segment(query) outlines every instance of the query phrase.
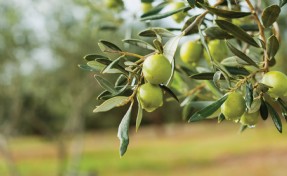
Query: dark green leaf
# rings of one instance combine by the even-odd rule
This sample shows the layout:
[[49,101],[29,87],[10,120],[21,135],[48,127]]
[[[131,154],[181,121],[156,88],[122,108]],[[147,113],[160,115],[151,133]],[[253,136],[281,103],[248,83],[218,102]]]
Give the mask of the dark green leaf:
[[[206,73],[200,73],[189,76],[193,79],[200,80],[213,80],[214,74],[213,72],[204,72]],[[222,76],[219,78],[222,80],[224,80],[224,77]]]
[[127,75],[128,73],[124,68],[119,65],[120,60],[124,57],[122,56],[118,58],[111,62],[102,72],[103,73],[117,73],[119,72],[115,72],[115,69],[120,71],[120,72],[125,74]]
[[233,75],[241,75],[248,76],[250,73],[246,69],[242,67],[243,68],[237,67],[226,67],[228,66],[225,67],[228,72]]
[[95,54],[89,54],[83,57],[86,61],[93,61],[98,58],[109,59],[106,57],[101,55]]
[[131,115],[133,103],[132,102],[129,108],[123,118],[119,126],[118,131],[117,137],[119,138],[120,142],[120,156],[122,157],[125,153],[127,150],[129,142],[129,133],[128,135],[129,128],[131,117]]
[[218,116],[218,123],[220,123],[225,120],[225,117],[223,113],[219,113],[221,114]]
[[140,101],[139,97],[137,95],[138,109],[136,121],[136,132],[137,132],[140,126],[142,119],[143,115],[143,111]]
[[109,99],[113,97],[113,94],[106,90],[102,92],[97,96],[98,101],[99,100],[105,100]]
[[220,62],[222,65],[230,67],[243,67],[245,65],[249,65],[249,64],[238,57],[236,56],[232,56],[227,58],[226,58]]
[[154,28],[149,28],[144,30],[138,33],[140,34],[137,35],[144,37],[157,37],[155,36],[159,35],[163,37],[174,37],[175,35],[171,32],[164,28],[152,27]]
[[115,84],[116,88],[117,86],[121,86],[126,83],[128,79],[127,79],[126,75],[121,74],[116,81]]
[[280,133],[282,133],[282,123],[280,118],[278,114],[274,108],[267,102],[265,102],[269,112],[271,116],[275,126]]
[[254,32],[259,31],[258,25],[256,24],[245,24],[238,26],[243,29],[245,31],[253,31]]
[[101,87],[110,92],[113,94],[115,94],[117,91],[114,87],[112,83],[109,82],[109,81],[102,77],[98,75],[96,75],[94,76],[97,81]]
[[162,9],[166,6],[167,2],[164,2],[160,4],[155,7],[149,11],[141,15],[141,18],[148,17],[148,16],[152,16],[159,13]]
[[277,38],[273,35],[272,36],[268,38],[267,45],[267,52],[270,59],[271,59],[272,57],[273,59],[276,54],[279,48],[279,42]]
[[285,119],[287,122],[287,106],[286,102],[285,102],[280,98],[277,99],[277,100],[281,108],[282,115]]
[[93,111],[94,113],[101,112],[105,112],[110,110],[116,107],[125,105],[127,102],[129,98],[130,97],[122,96],[118,96],[111,98],[105,101],[100,105],[96,107]]
[[280,0],[280,7],[283,7],[287,2],[287,0]]
[[171,96],[178,102],[179,102],[179,100],[172,90],[168,88],[168,87],[163,84],[160,84],[160,87],[165,91]]
[[158,51],[159,53],[163,54],[163,46],[161,42],[157,39],[155,39],[154,38],[153,43],[155,47]]
[[223,20],[215,20],[218,26],[222,29],[233,35],[233,36],[239,40],[245,41],[247,43],[253,46],[258,47],[259,47],[258,43],[247,33],[244,30],[237,26],[227,21]]
[[281,11],[281,8],[277,5],[273,4],[275,5],[272,5],[264,9],[262,15],[262,21],[265,28],[266,28],[272,25],[277,19]]
[[218,110],[219,107],[220,109],[220,106],[224,103],[228,96],[229,95],[226,95],[224,96],[212,104],[202,109],[191,116],[188,122],[192,122],[206,119],[208,117]]
[[220,28],[216,26],[211,26],[213,27],[210,27],[206,29],[204,30],[206,31],[204,31],[208,38],[209,37],[211,40],[216,39],[229,39],[234,37],[232,36],[225,31]]
[[141,18],[141,21],[154,20],[162,19],[170,16],[174,14],[178,13],[182,11],[186,11],[192,9],[189,7],[185,7],[175,10],[160,14],[151,15],[146,17]]
[[246,86],[246,90],[245,97],[246,107],[249,109],[251,109],[251,107],[253,100],[253,88],[252,83],[247,83]]
[[187,0],[187,1],[191,7],[194,7],[196,3],[196,0]]
[[[183,31],[189,26],[193,23],[198,16],[199,15],[195,15],[195,16],[190,17],[185,23],[181,30],[182,31]],[[192,29],[188,31],[185,35],[188,35],[193,34],[198,32],[198,28],[196,24]]]
[[248,127],[247,125],[241,125],[240,128],[239,132],[241,133],[245,131]]
[[241,18],[247,16],[248,16],[252,13],[248,12],[232,11],[226,10],[215,8],[202,4],[199,3],[202,7],[206,9],[210,12],[218,16],[226,18]]
[[146,42],[141,40],[135,39],[126,39],[124,40],[123,41],[123,42],[133,45],[143,48],[150,50],[156,50],[153,46]]
[[244,53],[243,52],[239,50],[230,43],[231,42],[226,41],[226,43],[228,47],[233,54],[237,56],[241,59],[253,66],[256,66],[254,67],[259,68],[259,66],[249,57]]
[[119,47],[112,43],[104,40],[100,40],[99,43],[98,43],[100,47],[103,52],[111,52],[118,51],[122,51]]

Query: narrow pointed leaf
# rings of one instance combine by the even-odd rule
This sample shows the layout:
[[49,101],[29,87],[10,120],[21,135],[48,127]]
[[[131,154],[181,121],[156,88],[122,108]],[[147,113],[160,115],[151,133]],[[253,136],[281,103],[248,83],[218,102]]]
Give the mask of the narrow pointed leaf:
[[279,104],[281,108],[282,115],[285,119],[287,122],[287,104],[280,98],[278,98],[277,101]]
[[253,88],[252,83],[247,83],[246,85],[246,89],[245,98],[246,106],[249,110],[250,109],[253,101]]
[[266,28],[272,25],[277,19],[278,18],[281,11],[281,8],[277,5],[273,4],[275,5],[272,5],[264,9],[262,15],[262,22],[265,28]]
[[104,40],[100,40],[98,44],[102,51],[105,52],[109,52],[122,51],[119,47],[112,43]]
[[141,19],[142,18],[155,15],[157,14],[166,6],[167,2],[164,2],[160,4],[155,7],[147,12],[141,15]]
[[241,133],[245,131],[248,127],[247,125],[241,125],[239,131]]
[[220,123],[225,120],[225,117],[223,113],[219,113],[221,114],[218,116],[218,123]]
[[154,20],[162,19],[170,16],[174,14],[178,13],[182,11],[186,11],[192,9],[189,7],[185,7],[175,10],[160,14],[157,14],[141,18],[141,21]]
[[98,58],[109,59],[106,57],[101,55],[95,54],[89,54],[83,57],[86,61],[93,61]]
[[191,7],[194,7],[196,3],[196,0],[187,0],[187,1]]
[[216,26],[211,26],[213,27],[210,27],[204,30],[204,31],[208,38],[212,39],[210,40],[217,39],[229,39],[234,37],[232,36],[228,33],[220,28]]
[[208,117],[211,115],[220,108],[220,106],[224,103],[228,96],[229,95],[226,95],[224,96],[212,104],[202,109],[191,116],[188,122],[192,122],[206,119]]
[[[198,16],[199,15],[195,15],[195,16],[190,17],[185,23],[182,28],[181,31],[183,31],[193,23]],[[188,35],[193,34],[198,32],[198,28],[196,24],[193,28],[188,31],[185,35]]]
[[127,102],[129,98],[130,97],[122,96],[118,96],[111,98],[105,101],[100,105],[96,107],[93,111],[94,113],[101,112],[105,112],[110,110],[116,107],[125,105]]
[[160,84],[160,87],[170,95],[178,102],[179,102],[179,100],[173,91],[166,86],[162,84]]
[[273,35],[272,36],[268,38],[267,45],[267,52],[269,56],[270,60],[272,57],[273,59],[276,54],[279,48],[279,42],[277,38]]
[[280,7],[283,7],[287,2],[287,0],[280,0]]
[[[111,62],[102,72],[103,74],[106,73],[114,73],[114,69],[116,69],[123,73],[127,75],[128,73],[124,68],[119,65],[120,60],[124,57],[122,56],[118,58]],[[118,73],[117,71],[116,73]]]
[[227,21],[223,20],[215,20],[218,26],[222,29],[226,31],[232,35],[239,40],[241,40],[255,47],[259,47],[258,43],[247,33],[241,28]]
[[95,68],[88,66],[90,65],[84,64],[78,64],[78,67],[86,71],[91,71],[96,72],[101,71],[97,68]]
[[[193,79],[200,80],[213,80],[214,74],[216,73],[210,72],[206,72],[204,73],[200,73],[189,76]],[[219,78],[222,80],[224,80],[224,77],[222,76]]]
[[240,18],[251,15],[251,14],[252,13],[248,12],[232,11],[226,10],[215,8],[199,3],[201,6],[210,12],[218,16],[226,18]]
[[115,94],[117,91],[114,87],[112,83],[109,82],[109,81],[102,77],[97,75],[94,76],[97,81],[98,82],[100,86],[106,90],[107,90],[112,93]]
[[173,37],[176,35],[174,34],[168,30],[164,28],[154,27],[153,28],[149,28],[144,30],[138,33],[140,34],[137,35],[144,37],[157,37],[157,35],[159,35],[163,37]]
[[117,137],[119,138],[120,142],[120,148],[119,150],[121,158],[125,153],[127,150],[129,142],[129,136],[128,131],[129,133],[129,128],[131,117],[131,115],[133,103],[132,102],[129,108],[123,118],[119,126],[118,131]]
[[269,112],[271,116],[275,126],[280,133],[282,133],[282,123],[280,118],[278,114],[274,108],[267,102],[265,102],[267,106]]
[[142,119],[143,115],[143,111],[140,101],[139,97],[137,95],[138,109],[136,121],[136,132],[137,132],[140,126]]
[[124,40],[123,41],[123,42],[133,45],[143,48],[150,50],[156,50],[153,46],[146,42],[141,40],[135,39],[126,39]]
[[244,61],[257,68],[259,68],[259,66],[249,57],[244,53],[243,52],[239,50],[230,43],[231,42],[226,41],[226,43],[228,47],[233,54],[237,56]]

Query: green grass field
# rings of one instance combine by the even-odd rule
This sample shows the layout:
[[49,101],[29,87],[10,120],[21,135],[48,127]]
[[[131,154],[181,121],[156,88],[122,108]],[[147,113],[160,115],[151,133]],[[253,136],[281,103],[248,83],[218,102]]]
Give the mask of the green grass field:
[[[82,175],[86,175],[89,173],[96,173],[93,175],[107,176],[133,176],[178,175],[215,176],[230,175],[235,176],[244,175],[277,176],[286,176],[287,166],[287,134],[284,130],[287,126],[284,124],[283,134],[279,134],[269,118],[268,122],[261,122],[256,129],[248,129],[243,134],[238,133],[238,125],[227,122],[218,125],[215,121],[209,122],[175,125],[168,125],[161,127],[149,127],[141,128],[137,134],[131,128],[130,143],[129,148],[126,154],[123,158],[119,158],[118,148],[117,129],[86,134],[84,136],[84,141],[82,144],[83,154],[79,161],[79,166],[74,169]],[[17,167],[21,175],[28,176],[52,176],[57,175],[59,161],[58,161],[56,144],[40,138],[32,137],[23,137],[10,140],[10,147]],[[0,154],[0,175],[3,176],[9,175],[7,168],[2,156]],[[69,154],[73,150],[71,140],[69,143]],[[68,163],[69,167],[73,168],[69,162]]]

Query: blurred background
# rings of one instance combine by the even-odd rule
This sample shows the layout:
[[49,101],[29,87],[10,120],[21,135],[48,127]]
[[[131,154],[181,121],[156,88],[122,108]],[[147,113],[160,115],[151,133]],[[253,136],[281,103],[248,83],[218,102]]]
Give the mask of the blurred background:
[[[139,0],[125,0],[125,12],[103,8],[103,2],[98,0],[58,0],[45,1],[41,0],[10,0],[0,2],[0,176],[12,175],[21,176],[87,175],[91,176],[104,175],[223,175],[231,174],[236,175],[286,175],[287,161],[287,133],[283,129],[283,134],[279,134],[269,118],[266,122],[261,121],[255,129],[248,130],[242,134],[238,133],[238,125],[226,122],[219,125],[216,120],[190,124],[183,123],[180,106],[174,102],[168,102],[161,108],[152,113],[144,113],[143,125],[136,134],[134,127],[134,118],[130,131],[131,138],[128,152],[123,158],[119,157],[118,150],[117,127],[126,111],[126,107],[120,108],[104,113],[95,114],[91,112],[100,102],[96,99],[101,89],[93,77],[93,73],[84,71],[78,68],[78,64],[85,63],[83,56],[87,54],[100,52],[97,44],[100,39],[111,41],[122,48],[136,50],[122,44],[121,40],[127,38],[135,38],[138,32],[149,26],[173,27],[179,24],[172,23],[169,18],[151,23],[145,23],[138,20],[141,13]],[[281,28],[281,48],[277,55],[275,68],[287,73],[286,57],[287,25],[285,7],[278,22]],[[138,53],[146,54],[139,49]]]

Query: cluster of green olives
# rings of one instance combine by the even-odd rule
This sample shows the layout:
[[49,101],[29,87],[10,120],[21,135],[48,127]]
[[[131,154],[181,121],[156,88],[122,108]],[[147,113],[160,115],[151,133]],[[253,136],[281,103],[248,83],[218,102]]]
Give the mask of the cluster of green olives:
[[144,60],[142,70],[143,76],[146,81],[146,83],[142,85],[138,88],[138,98],[141,104],[142,108],[146,110],[147,112],[151,112],[163,105],[163,94],[162,90],[159,85],[160,84],[166,83],[171,75],[172,71],[171,65],[167,58],[162,54],[156,54],[149,56]]
[[[221,106],[221,112],[225,117],[226,120],[238,121],[244,125],[252,126],[256,124],[258,121],[259,113],[260,115],[259,110],[255,112],[249,113],[246,109],[245,101],[242,95],[238,92],[230,92],[227,99]],[[271,97],[276,98],[282,98],[286,96],[287,96],[287,76],[283,73],[279,71],[269,71],[263,75],[261,82],[262,83],[270,87],[267,92]]]

